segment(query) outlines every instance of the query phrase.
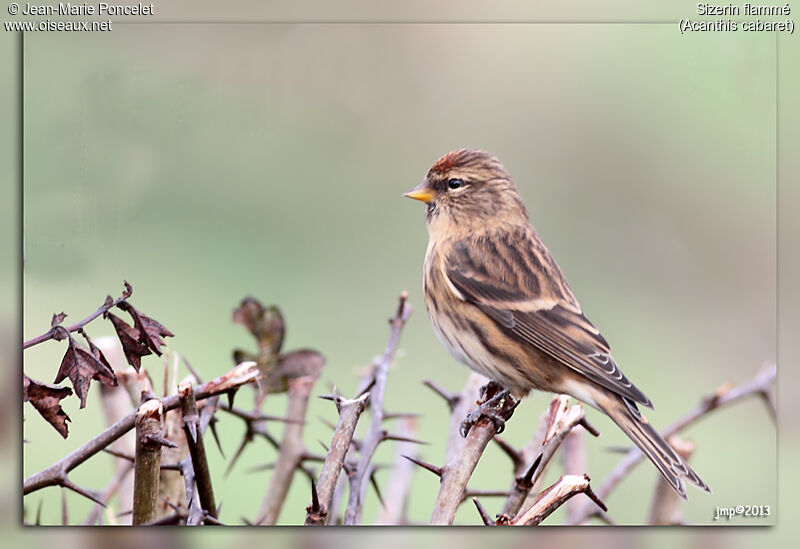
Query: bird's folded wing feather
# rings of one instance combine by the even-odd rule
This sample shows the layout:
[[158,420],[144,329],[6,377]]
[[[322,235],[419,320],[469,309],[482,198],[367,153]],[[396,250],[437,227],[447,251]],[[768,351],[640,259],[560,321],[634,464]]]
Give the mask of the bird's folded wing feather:
[[490,234],[473,241],[456,243],[444,260],[443,270],[452,286],[461,294],[461,298],[474,304],[516,338],[535,347],[598,384],[618,394],[649,407],[653,407],[648,398],[625,377],[611,357],[608,343],[583,313],[553,258],[530,229],[508,234]]

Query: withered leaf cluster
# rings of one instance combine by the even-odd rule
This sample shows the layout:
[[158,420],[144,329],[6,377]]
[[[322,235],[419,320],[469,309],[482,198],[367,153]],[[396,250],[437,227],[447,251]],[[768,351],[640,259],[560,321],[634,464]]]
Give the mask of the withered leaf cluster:
[[54,383],[59,383],[68,377],[72,383],[74,389],[81,402],[80,409],[85,407],[90,382],[93,378],[104,384],[114,386],[118,384],[113,371],[102,353],[91,341],[88,337],[84,335],[90,345],[90,350],[81,347],[72,336],[68,336],[68,347],[55,378]]
[[[67,339],[68,345],[55,378],[56,385],[68,377],[80,402],[80,409],[85,407],[91,380],[96,380],[105,385],[117,386],[117,380],[111,365],[102,352],[92,341],[83,329],[87,324],[101,315],[111,321],[119,339],[128,363],[138,372],[141,367],[141,357],[153,353],[160,356],[165,337],[175,335],[160,323],[137,310],[128,300],[132,294],[132,286],[125,281],[125,290],[117,300],[108,295],[99,310],[74,326],[67,327],[61,326],[67,315],[63,312],[53,315],[49,332],[31,344],[51,339],[58,341]],[[72,389],[43,384],[24,376],[24,391],[25,401],[30,401],[34,408],[66,438],[68,433],[66,423],[69,419],[59,404],[60,400],[72,394]],[[116,307],[128,313],[133,321],[133,326],[109,311]],[[79,332],[86,342],[87,346],[80,345],[71,334]]]
[[[267,395],[288,392],[292,382],[300,378],[316,380],[325,364],[325,359],[322,354],[312,349],[304,349],[282,352],[286,327],[284,318],[280,308],[274,305],[265,306],[258,300],[249,296],[243,299],[232,314],[232,322],[244,326],[255,339],[257,348],[255,352],[235,348],[232,354],[234,363],[255,362],[260,373],[258,381],[258,393],[256,403],[256,412],[252,414],[238,414],[247,424],[247,430],[226,471],[226,475],[230,472],[249,444],[255,440],[255,435],[261,435],[276,448],[283,448],[264,428],[262,419],[268,416],[261,416],[259,410],[262,401]],[[308,473],[308,469],[304,468],[301,460],[298,464],[298,469]],[[293,424],[303,424],[302,417]],[[228,398],[232,397],[233,393],[229,391]]]
[[[158,322],[140,312],[127,301],[123,301],[118,304],[119,308],[129,313],[134,322],[134,326],[132,327],[117,317],[117,322],[112,321],[119,336],[121,329],[125,334],[126,340],[133,343],[133,347],[127,348],[123,342],[123,349],[129,364],[139,371],[140,358],[151,351],[161,357],[161,347],[165,344],[163,338],[175,335]],[[141,353],[141,347],[148,349],[147,353]]]
[[41,415],[47,421],[66,439],[68,435],[68,427],[66,422],[71,420],[60,405],[60,400],[72,394],[72,390],[68,387],[61,387],[40,383],[23,374],[23,402],[30,402]]
[[232,316],[234,323],[245,326],[255,338],[262,353],[269,354],[278,353],[281,349],[285,333],[285,323],[280,309],[276,306],[264,307],[257,299],[247,296],[233,312]]
[[315,351],[306,349],[298,350],[287,353],[281,352],[285,334],[285,322],[281,310],[275,305],[265,306],[258,300],[252,297],[246,297],[232,313],[233,322],[244,326],[253,336],[256,341],[258,349],[255,353],[239,349],[234,350],[233,355],[234,364],[246,361],[255,361],[263,375],[260,385],[262,394],[286,392],[290,379],[308,375],[324,364],[324,358]]

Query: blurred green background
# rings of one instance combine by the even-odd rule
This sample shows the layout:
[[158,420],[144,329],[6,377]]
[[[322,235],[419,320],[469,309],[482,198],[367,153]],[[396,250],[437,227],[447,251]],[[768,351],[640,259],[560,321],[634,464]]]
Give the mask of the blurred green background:
[[[437,342],[424,313],[420,269],[427,240],[422,205],[400,198],[442,153],[464,146],[484,148],[499,156],[515,178],[534,223],[562,267],[589,317],[603,331],[624,371],[657,405],[647,416],[658,426],[666,425],[726,381],[743,382],[776,356],[775,38],[772,34],[682,36],[671,25],[371,24],[119,25],[110,34],[28,34],[25,39],[24,338],[46,331],[52,313],[63,310],[73,322],[98,307],[107,293],[119,295],[123,278],[134,284],[133,303],[177,334],[169,343],[208,378],[230,369],[232,348],[252,345],[244,329],[231,323],[230,312],[247,293],[281,307],[289,325],[285,350],[313,346],[329,359],[317,392],[354,393],[360,373],[384,348],[389,317],[403,289],[416,307],[389,378],[387,410],[421,412],[418,436],[432,443],[418,450],[427,461],[441,463],[448,420],[444,404],[420,383],[426,377],[457,391],[468,375]],[[715,507],[748,504],[776,506],[776,432],[759,401],[753,400],[712,416],[686,434],[698,444],[692,464],[715,491],[710,496],[690,488],[684,516],[691,523],[711,524]],[[96,385],[83,411],[74,397],[63,403],[72,421],[66,442],[30,408],[25,407],[23,474],[30,475],[73,449],[104,427]],[[226,523],[255,517],[270,475],[246,469],[274,460],[276,454],[260,441],[250,448],[227,481],[216,484]],[[616,522],[637,525],[647,517],[640,491],[656,482],[655,468],[645,464],[606,501]],[[628,442],[610,421],[590,412],[603,437],[587,441],[589,475],[598,483],[620,458],[608,449]],[[505,432],[519,446],[529,439],[550,397],[538,393],[524,402]],[[490,446],[470,486],[503,490],[511,479],[508,459]],[[35,379],[52,382],[64,345],[50,342],[25,352],[24,370]],[[438,484],[422,470],[414,476],[410,519],[427,521]],[[331,434],[319,417],[335,420],[333,405],[316,399],[311,406],[305,441],[315,451]],[[279,522],[300,524],[310,497],[306,478],[297,477]],[[100,489],[112,473],[110,459],[100,456],[70,475],[79,484]],[[24,498],[29,513],[44,499],[43,521],[60,523],[60,500],[52,488]],[[228,457],[244,432],[240,421],[225,416],[219,428]],[[68,493],[72,517],[83,518],[90,505]],[[456,522],[475,525],[478,514],[465,504]],[[149,356],[143,363],[159,381],[162,362]],[[375,517],[378,501],[369,493],[364,523]],[[284,396],[268,400],[267,412],[282,413]],[[99,321],[87,330],[93,337],[113,332]],[[221,474],[225,461],[211,448],[212,469]],[[395,448],[386,443],[376,460],[392,461]],[[490,515],[500,511],[498,500],[485,500]],[[775,523],[773,517],[737,523]]]

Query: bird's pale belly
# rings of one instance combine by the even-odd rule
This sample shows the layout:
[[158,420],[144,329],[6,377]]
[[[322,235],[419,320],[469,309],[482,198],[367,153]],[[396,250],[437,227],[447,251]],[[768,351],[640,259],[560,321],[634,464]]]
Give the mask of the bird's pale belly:
[[486,347],[481,344],[478,335],[472,332],[466,323],[461,323],[457,326],[451,317],[443,315],[432,315],[429,310],[429,316],[435,332],[439,340],[454,358],[474,371],[500,384],[511,391],[516,397],[520,398],[524,396],[533,388],[549,389],[542,384],[537,383],[524,373],[523,361],[517,361],[511,365],[505,360],[492,354]]

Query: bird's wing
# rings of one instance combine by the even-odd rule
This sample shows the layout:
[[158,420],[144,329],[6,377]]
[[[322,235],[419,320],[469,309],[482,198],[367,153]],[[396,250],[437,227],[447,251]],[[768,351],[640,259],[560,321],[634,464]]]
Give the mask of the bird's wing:
[[620,395],[649,407],[653,407],[648,398],[625,377],[610,355],[609,345],[597,329],[584,315],[557,265],[547,249],[539,241],[532,228],[521,228],[515,232],[493,233],[468,241],[457,242],[445,258],[444,271],[450,283],[463,300],[471,302],[516,338],[537,348],[600,385]]

